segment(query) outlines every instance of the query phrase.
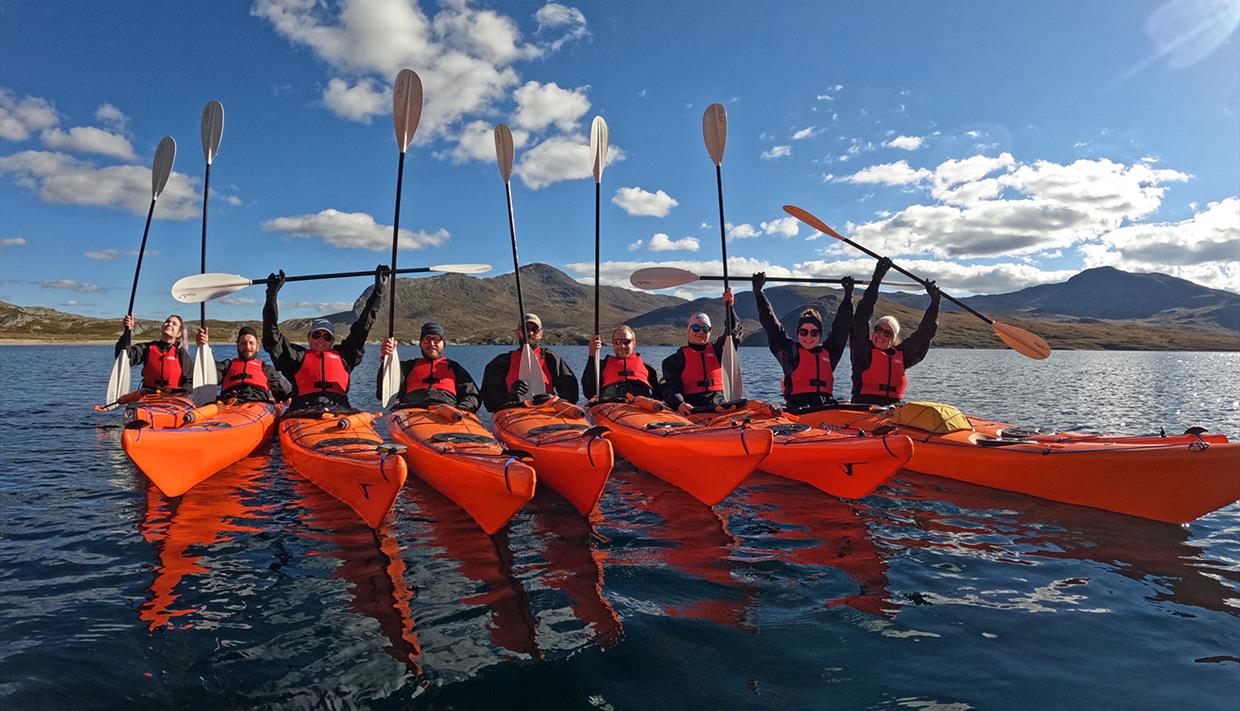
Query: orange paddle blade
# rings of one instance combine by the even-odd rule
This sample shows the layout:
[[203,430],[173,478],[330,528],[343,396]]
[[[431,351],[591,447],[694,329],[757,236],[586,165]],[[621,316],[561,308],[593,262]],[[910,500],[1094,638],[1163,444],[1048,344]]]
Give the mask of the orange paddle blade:
[[1051,348],[1045,340],[1029,331],[1012,325],[993,321],[992,326],[996,335],[1006,344],[1014,350],[1030,358],[1039,360],[1047,358],[1051,353]]

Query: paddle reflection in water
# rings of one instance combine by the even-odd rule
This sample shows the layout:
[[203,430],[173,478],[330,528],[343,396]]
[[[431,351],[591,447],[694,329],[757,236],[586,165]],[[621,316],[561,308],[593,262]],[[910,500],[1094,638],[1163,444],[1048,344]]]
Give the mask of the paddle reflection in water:
[[[170,623],[173,618],[204,612],[207,604],[220,602],[217,590],[210,597],[192,594],[205,588],[201,581],[192,587],[191,597],[195,602],[189,606],[174,608],[180,596],[175,590],[186,576],[210,575],[213,571],[226,580],[230,576],[221,572],[227,552],[220,549],[221,545],[260,530],[247,523],[267,513],[271,506],[255,504],[254,498],[262,483],[270,457],[259,455],[247,457],[204,481],[180,497],[172,499],[163,496],[153,484],[146,483],[146,507],[141,527],[142,536],[155,546],[158,558],[154,579],[148,589],[150,597],[139,609],[139,617],[153,630]],[[182,624],[181,629],[193,628],[199,621]]]

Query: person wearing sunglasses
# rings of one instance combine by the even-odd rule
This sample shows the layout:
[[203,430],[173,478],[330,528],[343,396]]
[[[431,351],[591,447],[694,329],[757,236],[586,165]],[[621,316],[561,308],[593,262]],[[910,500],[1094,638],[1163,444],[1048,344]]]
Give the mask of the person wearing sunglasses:
[[146,392],[162,392],[166,393],[188,391],[192,384],[192,359],[182,343],[182,337],[184,326],[182,316],[175,314],[169,315],[162,324],[159,339],[137,344],[131,344],[134,319],[131,313],[123,318],[124,331],[115,345],[114,357],[119,356],[122,350],[127,350],[131,365],[143,365],[141,389]]
[[283,271],[269,275],[266,299],[263,311],[263,347],[271,357],[274,367],[293,384],[294,392],[288,411],[297,414],[309,414],[326,412],[345,413],[357,412],[351,406],[347,397],[351,372],[363,359],[366,340],[377,316],[389,267],[380,264],[376,269],[374,285],[359,315],[342,341],[337,342],[333,324],[327,319],[314,319],[308,330],[306,347],[290,343],[279,329],[277,297],[285,278]]
[[787,409],[795,413],[804,413],[832,406],[836,402],[833,396],[833,371],[841,359],[850,337],[853,315],[852,293],[855,286],[851,277],[844,277],[843,284],[844,294],[837,308],[829,334],[824,333],[822,317],[816,309],[807,307],[798,314],[796,340],[788,336],[763,290],[766,280],[765,272],[753,274],[752,281],[759,319],[766,333],[769,348],[779,363],[783,372],[782,389]]
[[[690,316],[687,326],[687,344],[666,358],[662,364],[663,381],[661,385],[665,403],[681,414],[690,414],[697,408],[712,409],[725,402],[723,391],[722,353],[728,333],[721,333],[714,342],[710,341],[712,326],[710,318],[707,314],[699,312]],[[743,330],[734,310],[734,300],[731,290],[726,289],[723,298],[729,321],[734,324],[732,335],[738,344],[743,336]]]
[[[519,377],[521,347],[495,357],[485,368],[482,386],[482,399],[487,410],[492,413],[521,403],[529,395],[529,385]],[[526,313],[523,320],[526,339],[531,347],[540,366],[545,391],[573,404],[578,400],[579,394],[577,378],[562,358],[548,348],[537,346],[544,334],[541,320],[535,313]],[[519,329],[514,332],[519,343],[522,334]]]
[[[431,322],[421,326],[419,346],[421,351],[421,358],[400,361],[401,385],[393,409],[404,408],[430,407],[434,405],[445,404],[475,413],[480,405],[479,391],[471,375],[458,363],[445,357],[446,335],[444,330],[439,324]],[[395,338],[387,338],[381,346],[381,354],[385,358],[395,350],[396,342]],[[383,379],[381,367],[377,373],[376,398],[381,400]]]
[[[243,326],[238,331],[236,343],[237,358],[217,361],[216,366],[219,389],[217,401],[252,402],[270,402],[287,400],[291,395],[291,388],[272,366],[258,358],[259,343],[256,330],[250,326]],[[209,329],[201,326],[197,332],[197,343],[200,348],[209,343]]]
[[892,265],[891,260],[885,257],[878,260],[874,274],[855,310],[850,341],[850,353],[853,386],[851,400],[855,403],[882,405],[892,405],[901,400],[907,387],[907,370],[923,360],[936,333],[941,294],[934,281],[926,281],[925,288],[930,297],[930,303],[914,333],[901,341],[899,321],[891,316],[882,316],[871,325],[870,321],[878,295],[880,282]]
[[[599,402],[621,402],[626,400],[628,395],[651,397],[663,399],[657,371],[646,363],[636,351],[637,343],[635,332],[627,325],[621,325],[615,329],[612,335],[613,355],[604,355],[599,365],[602,384],[602,392]],[[593,367],[594,356],[601,350],[601,337],[595,336],[590,339],[588,358],[581,381],[583,393],[588,400],[593,400],[598,390]]]

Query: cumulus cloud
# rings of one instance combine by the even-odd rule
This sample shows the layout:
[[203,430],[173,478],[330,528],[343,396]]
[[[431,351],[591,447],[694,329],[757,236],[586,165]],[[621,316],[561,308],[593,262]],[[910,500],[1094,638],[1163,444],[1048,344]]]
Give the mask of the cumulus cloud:
[[391,97],[391,88],[381,86],[371,78],[363,79],[351,85],[343,79],[332,78],[323,93],[324,104],[339,116],[363,123],[369,124],[374,116],[390,111]]
[[[128,256],[137,256],[137,250],[127,250],[123,251],[109,248],[100,250],[89,250],[82,252],[85,257],[96,260],[113,260],[123,255]],[[149,257],[159,255],[158,251],[147,248],[144,254]]]
[[122,135],[93,127],[72,127],[67,132],[57,128],[45,129],[41,134],[42,141],[48,147],[70,151],[94,153],[110,156],[122,160],[135,160],[136,156],[129,140]]
[[617,205],[630,215],[637,216],[644,216],[665,217],[671,209],[680,203],[662,190],[657,190],[653,193],[637,187],[621,187],[612,198],[612,203]]
[[[925,278],[935,280],[941,288],[955,295],[1005,293],[1040,284],[1062,282],[1076,274],[1076,270],[1043,270],[1027,263],[965,264],[942,260],[912,259],[899,261],[901,266]],[[834,260],[812,260],[795,264],[792,269],[799,274],[827,278],[839,278],[847,275],[860,279],[868,278],[874,270],[874,260],[854,258]],[[899,275],[891,275],[886,280],[893,282],[908,282]]]
[[879,184],[891,186],[908,185],[914,185],[932,177],[933,173],[925,168],[912,169],[904,159],[893,163],[881,164],[870,166],[840,180],[857,184]]
[[118,131],[123,131],[128,122],[128,117],[117,107],[109,103],[105,103],[98,107],[95,114],[95,118],[102,123]]
[[41,282],[40,286],[45,289],[68,290],[80,293],[86,293],[99,292],[103,291],[102,287],[92,284],[79,282],[75,280],[67,279],[58,279],[56,280],[49,280]]
[[786,216],[770,221],[765,221],[760,224],[761,231],[767,235],[777,236],[787,238],[795,237],[799,231],[801,223],[795,218],[790,216]]
[[795,131],[790,138],[793,140],[803,140],[820,134],[826,129],[819,129],[815,126],[811,126],[806,128]]
[[[630,282],[630,276],[636,270],[649,267],[669,267],[691,271],[698,274],[709,275],[722,273],[722,260],[673,260],[657,262],[643,261],[605,261],[600,263],[600,283],[636,290]],[[755,272],[764,271],[770,276],[795,276],[788,268],[764,260],[742,257],[730,256],[728,262],[730,273],[736,274],[740,280]],[[676,293],[683,298],[695,298],[686,294],[720,293],[722,284],[715,282],[697,282],[681,287],[682,293]],[[593,284],[594,262],[582,262],[563,265],[564,271],[584,282],[587,278]]]
[[257,300],[253,298],[236,296],[226,296],[218,299],[219,303],[230,305],[247,305],[256,304]]
[[19,99],[13,92],[5,88],[0,88],[0,138],[16,141],[25,140],[38,131],[53,127],[59,123],[59,116],[52,104],[43,98],[28,95]]
[[908,151],[913,151],[922,147],[925,141],[924,137],[900,135],[884,143],[885,146]]
[[770,160],[791,156],[791,147],[788,145],[776,145],[765,151],[759,157],[764,160]]
[[20,237],[16,237],[12,238],[4,238],[0,239],[0,247],[8,247],[27,246],[27,240]]
[[648,246],[649,251],[696,251],[700,248],[700,243],[698,239],[693,237],[686,237],[676,240],[672,240],[666,233],[656,233],[650,239]]
[[539,34],[554,37],[546,47],[551,52],[556,52],[567,42],[584,38],[589,36],[586,20],[583,14],[580,10],[557,3],[548,2],[535,13],[535,18],[539,26],[538,30]]
[[[151,171],[148,166],[128,165],[96,168],[92,163],[74,158],[64,153],[44,151],[25,151],[0,158],[0,174],[10,175],[16,184],[33,191],[42,202],[77,205],[91,205],[122,208],[138,215],[145,215],[150,203]],[[181,173],[173,172],[160,198],[154,217],[161,219],[188,219],[199,215],[201,197],[192,189],[198,182]]]
[[335,302],[287,301],[282,299],[280,302],[281,311],[296,311],[309,312],[316,315],[325,315],[343,312],[352,310],[353,306],[353,302]]
[[[282,232],[301,238],[318,238],[335,247],[365,249],[375,251],[389,250],[391,246],[392,226],[377,224],[373,217],[365,213],[348,213],[329,208],[314,214],[277,218],[263,222],[263,230]],[[399,247],[406,249],[419,249],[430,246],[440,246],[449,240],[450,234],[444,229],[431,232],[401,229],[398,238]]]
[[747,223],[738,224],[734,225],[729,223],[725,226],[727,236],[732,239],[746,239],[758,237],[762,234],[760,230]]
[[539,131],[553,125],[560,130],[566,132],[574,130],[579,120],[589,109],[590,103],[585,94],[585,88],[563,89],[553,82],[545,84],[529,80],[512,94],[518,106],[512,120],[513,127],[534,131]]
[[[593,177],[588,144],[582,136],[554,136],[521,153],[516,171],[526,186],[536,190],[560,181]],[[608,150],[607,165],[624,159],[625,155],[623,151],[613,146]]]

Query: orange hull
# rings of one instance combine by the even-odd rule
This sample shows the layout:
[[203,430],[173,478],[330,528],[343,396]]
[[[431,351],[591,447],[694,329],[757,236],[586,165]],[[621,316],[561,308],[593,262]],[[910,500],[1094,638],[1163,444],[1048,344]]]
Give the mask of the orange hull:
[[591,415],[595,422],[612,430],[607,435],[619,453],[636,466],[686,491],[703,503],[712,506],[727,497],[771,453],[773,438],[771,430],[740,425],[707,426],[695,424],[648,398],[638,398],[629,403],[603,403],[591,407]]
[[404,456],[417,475],[467,512],[487,534],[492,534],[504,527],[516,512],[533,497],[537,479],[534,468],[508,453],[473,414],[445,405],[424,409],[406,409],[393,412],[388,423],[392,438],[406,447]]
[[368,412],[347,415],[324,414],[320,419],[300,418],[283,419],[279,426],[281,447],[285,458],[297,472],[350,507],[373,528],[378,528],[391,509],[400,490],[407,478],[406,462],[374,431]]
[[[970,418],[975,429],[937,435],[910,427],[897,427],[896,432],[909,436],[916,445],[912,460],[905,466],[909,470],[1052,500],[1171,523],[1187,523],[1240,499],[1240,443],[1231,443],[1221,436],[1178,435],[1170,437],[1106,437],[1067,433],[1015,438],[994,437],[1012,426]],[[841,410],[827,410],[801,416],[801,422],[870,429],[886,424],[880,413]]]
[[125,426],[135,426],[138,422],[147,423],[141,426],[157,429],[177,427],[182,424],[184,415],[193,410],[195,406],[189,397],[150,393],[142,395],[137,402],[127,405],[124,415]]
[[239,404],[210,404],[181,415],[182,425],[165,428],[126,428],[121,435],[122,446],[132,461],[164,495],[172,497],[180,496],[197,484],[246,456],[272,436],[277,415],[277,405],[256,402]]
[[773,450],[758,468],[773,474],[806,483],[834,496],[844,498],[860,498],[869,494],[908,462],[913,454],[913,442],[904,435],[858,436],[859,432],[847,433],[809,426],[798,422],[796,417],[783,414],[765,403],[750,401],[745,406],[719,413],[692,414],[689,419],[700,424],[723,425],[744,422],[751,426],[771,430],[774,436]]
[[596,506],[614,463],[613,445],[603,437],[603,432],[589,421],[584,410],[561,399],[555,398],[538,405],[527,402],[524,406],[505,409],[494,415],[493,424],[497,437],[509,448],[530,452],[540,482],[563,496],[583,515],[588,515]]

